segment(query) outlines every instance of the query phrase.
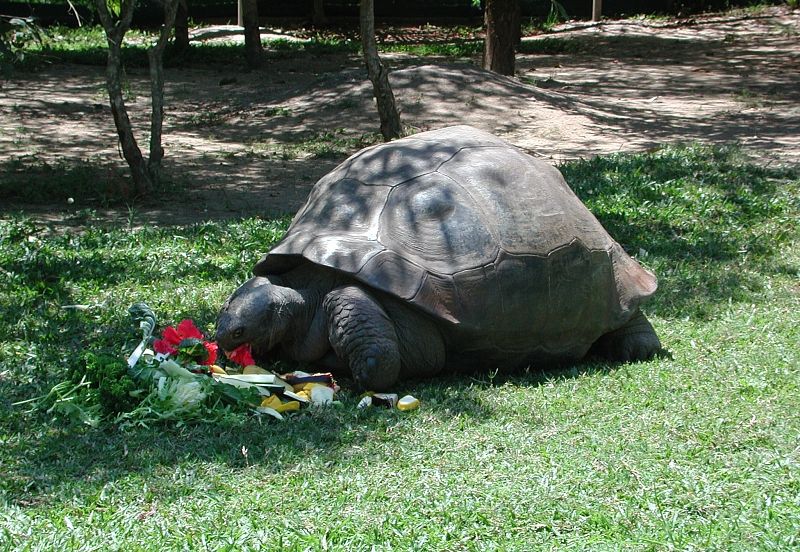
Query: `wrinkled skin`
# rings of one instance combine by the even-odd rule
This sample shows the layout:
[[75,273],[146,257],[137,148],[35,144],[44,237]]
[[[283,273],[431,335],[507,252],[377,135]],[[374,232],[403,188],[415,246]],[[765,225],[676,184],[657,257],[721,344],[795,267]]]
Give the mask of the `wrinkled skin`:
[[[409,307],[396,299],[382,295],[356,284],[349,279],[312,266],[305,266],[280,277],[254,277],[247,281],[230,296],[219,313],[215,339],[223,351],[229,352],[249,343],[256,361],[287,360],[307,363],[353,377],[359,387],[372,390],[387,390],[401,378],[432,375],[444,367],[444,341],[434,322],[428,316]],[[424,336],[417,335],[418,330],[425,330]]]
[[268,278],[258,277],[249,280],[236,291],[224,304],[217,321],[216,341],[223,350],[229,352],[244,344],[250,344],[255,350],[268,351],[281,341],[287,329],[287,319],[281,315],[282,310],[278,305],[290,303],[290,298],[283,294],[284,288],[272,284]]
[[[256,361],[263,363],[275,360],[297,361],[352,377],[359,388],[377,391],[389,390],[401,379],[433,376],[444,370],[457,370],[474,367],[459,351],[468,346],[453,328],[395,298],[371,289],[348,278],[312,265],[306,265],[279,277],[253,277],[237,289],[226,301],[219,314],[215,339],[223,351],[230,352],[243,345],[250,345]],[[651,358],[661,347],[658,339],[646,318],[639,313],[627,325],[598,339],[592,352],[609,359],[626,362]]]

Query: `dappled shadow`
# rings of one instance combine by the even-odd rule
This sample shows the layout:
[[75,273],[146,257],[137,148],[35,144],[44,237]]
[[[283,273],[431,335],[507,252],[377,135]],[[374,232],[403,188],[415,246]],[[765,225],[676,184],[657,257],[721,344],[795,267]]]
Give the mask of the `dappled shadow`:
[[15,202],[26,203],[59,202],[61,208],[74,204],[74,198],[78,198],[82,209],[88,204],[103,206],[123,206],[132,199],[132,194],[128,187],[129,182],[122,175],[118,167],[101,158],[85,159],[73,162],[56,161],[52,163],[38,159],[35,154],[27,158],[23,157],[0,161],[0,174],[4,175],[0,182],[0,199],[9,207]]
[[655,270],[660,280],[660,289],[645,309],[663,317],[708,317],[725,303],[751,300],[761,291],[763,275],[777,275],[787,242],[778,222],[794,215],[792,192],[800,175],[796,169],[763,166],[743,158],[735,148],[710,149],[697,146],[668,148],[652,154],[603,157],[562,165],[562,170],[576,192],[613,236],[632,254]]
[[[423,400],[423,408],[409,421],[405,414],[380,410],[356,411],[357,395],[351,391],[342,392],[343,407],[327,410],[307,411],[283,424],[251,419],[180,427],[159,425],[120,432],[110,426],[100,430],[58,428],[43,417],[22,416],[7,405],[21,389],[8,390],[0,379],[3,401],[0,416],[5,434],[18,436],[6,443],[7,457],[11,459],[3,485],[11,502],[20,506],[62,501],[66,497],[100,492],[106,485],[132,476],[158,475],[184,463],[213,463],[235,471],[254,465],[276,476],[290,472],[311,455],[327,466],[349,464],[365,455],[365,441],[394,439],[401,444],[403,435],[427,419],[458,420],[473,426],[491,422],[502,414],[484,399],[486,391],[506,384],[522,387],[549,385],[551,381],[591,375],[600,379],[618,366],[593,361],[562,368],[438,377],[432,381],[408,381],[397,387],[397,393],[411,392]],[[688,230],[652,220],[618,216],[610,199],[621,194],[629,206],[671,198],[677,208],[690,208],[695,199],[683,195],[691,186],[671,190],[652,187],[652,182],[664,183],[697,178],[735,207],[734,216],[751,232],[779,214],[771,206],[773,199],[780,199],[779,181],[792,175],[786,171],[738,165],[723,155],[721,166],[736,168],[728,173],[713,164],[711,171],[703,172],[708,153],[692,154],[691,150],[671,156],[626,156],[569,165],[567,171],[578,193],[595,206],[597,214],[624,245],[647,248],[650,260],[656,259],[665,264],[685,263],[694,280],[686,283],[673,276],[663,278],[661,291],[649,309],[662,317],[697,315],[695,301],[707,306],[735,299],[745,274],[721,273],[708,263],[734,261],[742,244],[762,247],[757,256],[768,259],[780,252],[781,244],[766,240],[756,244],[721,219],[708,228],[696,229],[696,241],[675,239],[674,233]],[[44,254],[40,262],[21,263],[10,271],[29,273],[31,282],[48,274],[65,274],[63,283],[51,276],[44,286],[60,297],[69,298],[69,283],[85,276],[79,270]],[[74,313],[52,319],[53,327],[68,321],[72,332],[88,336],[93,332],[91,314]],[[118,277],[107,267],[100,272],[90,261],[85,277],[98,277],[97,287],[103,287],[102,273],[110,283]],[[599,186],[594,177],[615,173],[629,176]],[[194,315],[201,320],[214,319],[212,309],[198,307]],[[759,271],[769,270],[757,261],[749,261],[749,268]],[[716,280],[715,287],[697,287],[697,281]],[[104,328],[110,335],[123,334],[122,328]],[[544,424],[543,419],[534,419],[530,425]],[[650,209],[655,214],[663,211],[657,205]],[[187,229],[173,230],[186,236]]]
[[[67,497],[94,495],[107,486],[134,476],[145,478],[187,465],[214,465],[222,470],[240,471],[256,465],[264,472],[280,477],[303,465],[312,455],[315,462],[332,469],[340,465],[350,465],[357,459],[370,453],[367,443],[394,440],[401,444],[404,434],[414,431],[414,425],[438,421],[474,426],[493,423],[494,418],[505,414],[496,411],[497,405],[485,401],[486,392],[505,386],[533,387],[592,374],[601,377],[615,368],[602,364],[585,364],[568,368],[545,371],[520,371],[506,374],[440,377],[434,380],[408,382],[396,390],[400,393],[413,393],[423,404],[418,412],[406,413],[378,408],[357,410],[358,395],[346,389],[339,394],[342,405],[328,408],[307,409],[281,423],[270,418],[234,417],[213,423],[178,425],[169,423],[123,429],[108,424],[98,429],[64,425],[39,416],[21,415],[0,404],[0,424],[5,434],[19,436],[6,443],[3,489],[10,504],[22,507],[59,503]],[[529,420],[532,427],[546,423],[546,417]]]
[[796,139],[800,116],[796,106],[800,93],[792,83],[799,52],[789,44],[798,31],[797,18],[787,23],[763,20],[761,25],[748,21],[750,33],[729,27],[690,27],[662,34],[645,26],[635,26],[626,32],[610,33],[601,29],[594,33],[525,41],[521,50],[530,53],[519,58],[521,79],[546,89],[551,97],[541,100],[566,111],[584,116],[591,122],[589,126],[608,136],[621,134],[629,139],[626,148],[639,144],[644,147],[677,139],[720,143],[737,141],[762,154],[783,154],[796,161],[788,146]]
[[[798,93],[793,76],[798,60],[796,41],[798,15],[773,11],[759,18],[681,26],[665,30],[643,21],[622,25],[607,23],[583,31],[526,38],[517,57],[518,77],[508,78],[483,71],[466,60],[458,65],[440,58],[427,58],[427,65],[405,54],[385,54],[404,123],[414,132],[463,122],[494,133],[535,155],[560,160],[655,147],[659,143],[692,140],[717,143],[737,142],[764,157],[797,161]],[[189,192],[187,201],[136,200],[139,222],[183,224],[198,220],[293,213],[300,207],[314,182],[377,133],[371,87],[357,55],[311,50],[275,52],[263,71],[242,72],[239,63],[224,63],[222,57],[204,66],[170,68],[167,72],[164,168],[167,178]],[[99,159],[110,168],[110,189],[125,189],[127,169],[114,142],[116,136],[106,102],[102,67],[50,66],[35,74],[21,74],[4,85],[0,105],[0,153],[25,165],[79,166],[87,159]],[[145,147],[149,106],[146,68],[130,67],[127,94],[133,122]],[[0,209],[44,211],[17,201]],[[68,212],[86,207],[78,196]],[[103,209],[97,215],[112,217],[115,212]],[[224,56],[235,55],[230,46]]]
[[[781,160],[797,159],[798,93],[792,70],[797,66],[797,49],[780,33],[756,41],[710,37],[602,37],[527,47],[519,57],[521,79],[500,77],[466,64],[436,63],[420,65],[398,55],[392,77],[407,124],[417,130],[465,122],[499,134],[540,157],[573,158],[693,139],[714,143],[739,141],[765,155],[782,154]],[[363,72],[351,58],[332,59],[306,55],[304,68],[281,58],[263,72],[240,74],[237,68],[219,67],[169,73],[166,170],[171,179],[186,181],[184,194],[164,192],[137,204],[133,212],[117,212],[113,225],[186,224],[202,220],[293,212],[302,205],[313,183],[347,157],[346,146],[329,156],[280,149],[347,126],[331,136],[352,139],[375,131],[371,90]],[[597,161],[563,167],[571,185],[618,241],[659,273],[661,288],[646,309],[664,319],[707,316],[729,301],[746,301],[758,293],[759,275],[797,272],[780,260],[784,244],[759,228],[780,221],[779,183],[796,174],[746,165],[714,176],[705,173],[702,163],[685,163],[686,153],[671,159]],[[307,411],[285,423],[232,420],[214,425],[160,426],[127,430],[62,429],[42,417],[20,415],[8,402],[27,397],[32,386],[14,386],[0,377],[0,422],[7,436],[4,488],[10,501],[23,506],[92,492],[132,474],[158,474],[182,462],[215,462],[233,470],[256,464],[275,474],[285,474],[312,454],[333,465],[364,454],[362,443],[413,430],[401,413],[382,411],[355,412],[356,394],[345,391],[341,409]],[[0,153],[68,169],[85,166],[85,157],[102,157],[115,182],[125,169],[113,143],[114,129],[103,103],[102,69],[53,67],[4,87],[0,105]],[[92,310],[59,308],[75,300],[70,282],[89,283],[99,289],[127,280],[139,286],[157,281],[164,275],[136,253],[82,260],[80,267],[68,258],[43,250],[2,267],[37,293],[43,334],[69,336],[70,343],[51,345],[53,365],[68,359],[99,331]],[[418,394],[424,405],[415,420],[463,418],[476,425],[497,415],[479,392],[505,384],[536,387],[556,378],[602,376],[616,367],[590,362],[562,369],[439,378],[431,382],[409,382],[396,391]],[[172,268],[169,276],[179,279],[199,274],[208,282],[235,281],[242,268],[210,263],[202,268],[190,263]],[[142,71],[131,71],[134,123],[144,130],[148,108]],[[656,186],[695,179],[727,212],[704,211],[702,197]],[[653,213],[668,213],[667,199],[692,217],[641,218],[634,207],[647,204]],[[196,305],[193,317],[212,321],[216,314],[210,305]],[[126,327],[102,328],[110,342],[127,334]],[[710,223],[688,228],[679,222],[689,218],[704,218]],[[635,176],[620,182],[605,177],[615,171]],[[12,306],[3,306],[4,321],[17,315]],[[53,205],[38,206],[42,217],[52,216]],[[75,214],[87,206],[78,202],[68,211]],[[356,212],[368,210],[367,204],[351,203]],[[98,208],[98,220],[115,212]],[[618,195],[626,208],[617,208],[611,200]]]

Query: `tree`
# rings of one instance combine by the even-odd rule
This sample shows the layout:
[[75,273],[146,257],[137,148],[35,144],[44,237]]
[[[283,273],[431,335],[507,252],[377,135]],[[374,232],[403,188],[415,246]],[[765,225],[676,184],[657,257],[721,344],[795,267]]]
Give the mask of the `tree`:
[[176,54],[181,54],[186,52],[190,48],[188,14],[188,7],[187,0],[178,0],[178,6],[176,14],[174,44]]
[[159,183],[164,152],[161,142],[164,110],[163,105],[163,53],[173,27],[179,0],[164,0],[164,23],[161,28],[156,42],[147,50],[151,85],[151,121],[149,151],[149,158],[145,160],[137,143],[128,114],[122,89],[123,67],[121,54],[124,37],[131,24],[136,0],[120,0],[113,15],[106,0],[94,0],[106,36],[108,49],[106,80],[111,108],[123,155],[132,172],[136,193],[141,196],[147,193]]
[[258,11],[257,0],[242,0],[243,21],[245,44],[245,56],[247,65],[252,69],[257,68],[261,65],[263,58],[263,48],[261,42]]
[[519,41],[520,29],[520,11],[519,0],[486,0],[485,11],[485,23],[486,31],[484,47],[483,68],[505,75],[514,75],[515,69],[515,50]]
[[39,27],[32,18],[22,18],[10,16],[0,15],[0,72],[5,78],[9,78],[15,65],[24,61],[26,47],[33,42],[42,43],[42,34]]
[[328,21],[325,14],[324,5],[324,0],[313,0],[312,11],[312,23],[315,27],[319,27],[327,25]]
[[393,93],[388,78],[388,71],[381,61],[377,49],[374,27],[374,0],[361,0],[360,7],[360,24],[362,47],[369,78],[372,83],[380,121],[380,130],[385,142],[401,136],[401,126],[399,114],[397,110]]

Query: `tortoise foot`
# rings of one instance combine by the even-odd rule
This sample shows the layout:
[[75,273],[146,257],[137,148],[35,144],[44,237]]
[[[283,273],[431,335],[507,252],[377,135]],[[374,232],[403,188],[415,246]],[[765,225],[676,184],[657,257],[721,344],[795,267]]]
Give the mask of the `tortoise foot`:
[[592,346],[590,354],[602,357],[610,361],[623,363],[650,360],[662,351],[661,343],[652,326],[645,316],[640,312],[625,325],[618,329],[603,335]]

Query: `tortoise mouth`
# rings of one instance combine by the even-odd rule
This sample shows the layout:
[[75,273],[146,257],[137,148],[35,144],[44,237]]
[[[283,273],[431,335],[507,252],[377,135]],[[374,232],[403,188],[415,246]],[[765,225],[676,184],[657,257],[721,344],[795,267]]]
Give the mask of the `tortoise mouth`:
[[247,366],[255,364],[252,354],[252,347],[250,343],[244,343],[230,351],[224,351],[226,357],[236,363],[242,366]]

